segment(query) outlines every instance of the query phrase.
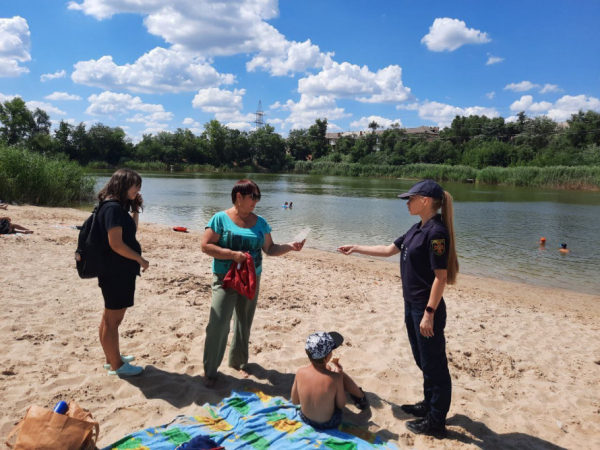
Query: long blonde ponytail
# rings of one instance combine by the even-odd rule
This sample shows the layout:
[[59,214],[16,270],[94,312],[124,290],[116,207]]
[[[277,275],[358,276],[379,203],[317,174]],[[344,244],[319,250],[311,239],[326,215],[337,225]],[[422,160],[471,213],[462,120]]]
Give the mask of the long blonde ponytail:
[[459,270],[459,265],[457,256],[455,235],[454,231],[453,214],[453,198],[449,192],[445,191],[443,201],[437,199],[432,206],[437,210],[441,207],[441,215],[448,232],[450,240],[448,247],[447,284],[451,285],[455,284]]

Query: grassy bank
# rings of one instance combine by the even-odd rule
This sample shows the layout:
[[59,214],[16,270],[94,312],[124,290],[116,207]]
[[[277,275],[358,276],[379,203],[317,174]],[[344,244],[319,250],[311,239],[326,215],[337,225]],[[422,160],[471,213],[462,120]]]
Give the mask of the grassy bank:
[[19,147],[7,146],[0,143],[0,197],[3,201],[52,206],[63,206],[76,201],[91,201],[94,196],[95,179],[86,172],[78,163],[70,161],[64,156],[48,157]]
[[294,166],[293,173],[300,174],[309,174],[343,176],[406,178],[411,179],[422,179],[429,178],[440,181],[449,181],[464,182],[472,180],[482,184],[492,184],[512,186],[543,187],[574,189],[600,189],[600,166],[593,166],[587,167],[581,166],[571,167],[563,166],[541,167],[491,167],[480,169],[464,166],[437,165],[427,164],[411,164],[400,166],[378,165],[364,165],[352,163],[343,163],[299,161]]
[[[570,189],[600,189],[600,166],[560,166],[538,167],[490,167],[479,169],[467,166],[459,166],[428,164],[386,165],[372,165],[325,161],[297,161],[290,173],[321,175],[359,177],[374,177],[416,179],[432,179],[440,181],[467,182],[475,182],[483,184],[531,187],[544,187]],[[264,169],[251,166],[237,167],[217,167],[207,164],[180,164],[174,166],[175,171],[188,172],[202,172],[206,173],[221,172],[251,173],[264,172]],[[160,162],[139,162],[129,161],[121,166],[142,171],[171,171],[171,165]],[[98,169],[112,168],[104,163],[91,163],[87,168]]]

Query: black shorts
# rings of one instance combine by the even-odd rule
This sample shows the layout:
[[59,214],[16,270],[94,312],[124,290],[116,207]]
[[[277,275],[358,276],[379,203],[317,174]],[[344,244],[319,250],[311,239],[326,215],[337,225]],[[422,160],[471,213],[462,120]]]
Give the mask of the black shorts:
[[106,309],[115,310],[132,307],[134,304],[134,299],[136,279],[136,273],[111,273],[98,277],[99,287],[101,288]]

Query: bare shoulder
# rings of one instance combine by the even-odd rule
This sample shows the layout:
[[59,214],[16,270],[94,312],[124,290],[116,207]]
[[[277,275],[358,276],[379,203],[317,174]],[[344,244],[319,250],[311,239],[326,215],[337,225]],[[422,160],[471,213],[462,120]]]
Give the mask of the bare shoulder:
[[303,366],[298,369],[296,373],[296,376],[301,376],[305,374],[311,367],[308,364],[307,366]]

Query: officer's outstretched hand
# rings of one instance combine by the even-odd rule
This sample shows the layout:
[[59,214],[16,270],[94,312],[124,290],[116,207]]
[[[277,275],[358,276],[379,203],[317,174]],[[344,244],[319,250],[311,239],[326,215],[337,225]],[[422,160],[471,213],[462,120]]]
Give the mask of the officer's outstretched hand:
[[434,335],[433,331],[434,315],[432,314],[428,314],[426,313],[423,317],[423,318],[420,324],[420,331],[423,336],[427,338],[435,336]]
[[346,245],[338,247],[337,251],[342,253],[346,255],[350,255],[351,254],[355,251],[356,245]]

